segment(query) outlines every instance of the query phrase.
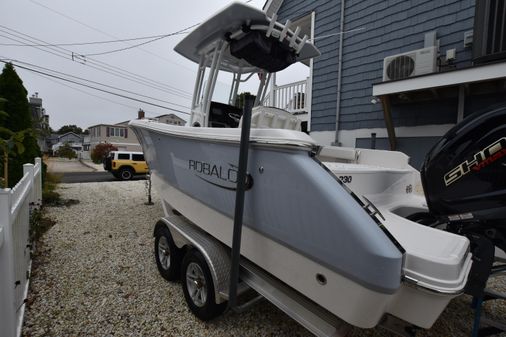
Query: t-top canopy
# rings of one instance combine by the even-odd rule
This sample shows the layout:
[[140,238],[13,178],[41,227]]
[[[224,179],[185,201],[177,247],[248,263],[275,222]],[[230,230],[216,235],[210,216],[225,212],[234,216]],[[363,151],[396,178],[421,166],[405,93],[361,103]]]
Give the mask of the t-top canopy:
[[[174,50],[195,63],[199,63],[202,55],[208,53],[215,48],[218,41],[236,41],[248,35],[248,31],[244,33],[240,30],[245,28],[262,32],[269,41],[275,40],[284,45],[284,49],[289,48],[293,53],[295,62],[306,60],[321,55],[312,43],[307,42],[307,38],[298,37],[298,30],[294,32],[290,29],[289,25],[285,26],[275,21],[276,15],[270,20],[263,11],[240,2],[234,2],[201,24],[176,45]],[[276,70],[266,68],[266,60],[257,64],[252,64],[246,60],[232,55],[227,45],[221,59],[220,70],[239,73],[249,73],[264,70],[271,72]],[[211,58],[209,57],[204,65],[211,66]]]

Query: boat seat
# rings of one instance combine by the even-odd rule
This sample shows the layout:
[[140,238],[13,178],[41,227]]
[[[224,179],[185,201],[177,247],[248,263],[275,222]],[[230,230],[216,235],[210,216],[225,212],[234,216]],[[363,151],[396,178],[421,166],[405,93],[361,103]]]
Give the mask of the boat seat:
[[[301,129],[301,121],[297,117],[286,111],[278,108],[273,107],[257,106],[252,109],[251,128],[265,128],[284,129],[300,131]],[[242,117],[238,126],[241,127],[242,125]]]

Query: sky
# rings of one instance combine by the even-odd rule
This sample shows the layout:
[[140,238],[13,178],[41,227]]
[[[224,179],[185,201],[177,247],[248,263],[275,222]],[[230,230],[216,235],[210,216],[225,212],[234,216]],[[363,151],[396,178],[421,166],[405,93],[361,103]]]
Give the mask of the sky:
[[[30,96],[38,94],[49,117],[51,127],[56,130],[64,125],[74,124],[84,129],[95,124],[113,124],[136,118],[138,109],[144,109],[148,118],[172,112],[188,121],[189,116],[179,111],[189,112],[197,65],[174,52],[173,48],[185,35],[181,34],[165,37],[138,47],[129,47],[151,40],[142,39],[123,42],[92,44],[83,43],[108,41],[162,35],[178,32],[201,22],[231,2],[224,0],[187,0],[183,1],[149,0],[140,1],[126,0],[97,0],[79,1],[57,0],[0,0],[0,60],[12,60]],[[116,96],[42,74],[48,73],[58,77],[74,76],[71,80],[173,109],[171,110]],[[280,83],[304,79],[293,65],[277,78]],[[215,91],[218,99],[228,91],[227,78],[220,78]],[[261,9],[265,0],[252,0],[248,4]],[[254,93],[256,83],[249,83],[245,88]],[[130,49],[99,55],[94,55],[124,48]],[[30,68],[40,72],[34,72],[20,67]],[[78,43],[82,45],[60,45]],[[78,78],[89,80],[84,82]]]

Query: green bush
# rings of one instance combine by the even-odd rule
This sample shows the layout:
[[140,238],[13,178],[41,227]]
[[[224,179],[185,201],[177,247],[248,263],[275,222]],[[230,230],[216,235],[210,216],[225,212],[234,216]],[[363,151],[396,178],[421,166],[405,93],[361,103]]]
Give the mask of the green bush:
[[57,153],[56,153],[58,157],[66,158],[68,159],[72,159],[77,158],[77,154],[68,143],[65,143],[58,149]]

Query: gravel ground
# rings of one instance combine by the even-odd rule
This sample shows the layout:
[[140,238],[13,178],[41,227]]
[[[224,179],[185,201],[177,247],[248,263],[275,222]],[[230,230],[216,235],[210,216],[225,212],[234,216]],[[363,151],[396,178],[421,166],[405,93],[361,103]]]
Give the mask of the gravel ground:
[[[58,223],[42,238],[34,263],[23,336],[186,336],[312,336],[310,333],[269,303],[263,301],[242,314],[229,313],[211,322],[205,323],[195,318],[188,310],[179,284],[168,283],[158,275],[152,252],[153,241],[152,230],[155,223],[163,214],[158,197],[154,195],[155,206],[145,206],[145,181],[71,184],[62,184],[59,191],[63,197],[81,200],[79,204],[62,208],[50,208],[47,214]],[[421,331],[417,336],[470,336],[472,317],[469,297],[461,296],[453,301],[433,327],[427,331]],[[486,314],[506,318],[505,302],[496,302],[485,305]],[[377,328],[368,330],[352,329],[351,336],[391,336],[384,330]],[[499,290],[506,291],[505,283],[494,282],[494,287]]]

